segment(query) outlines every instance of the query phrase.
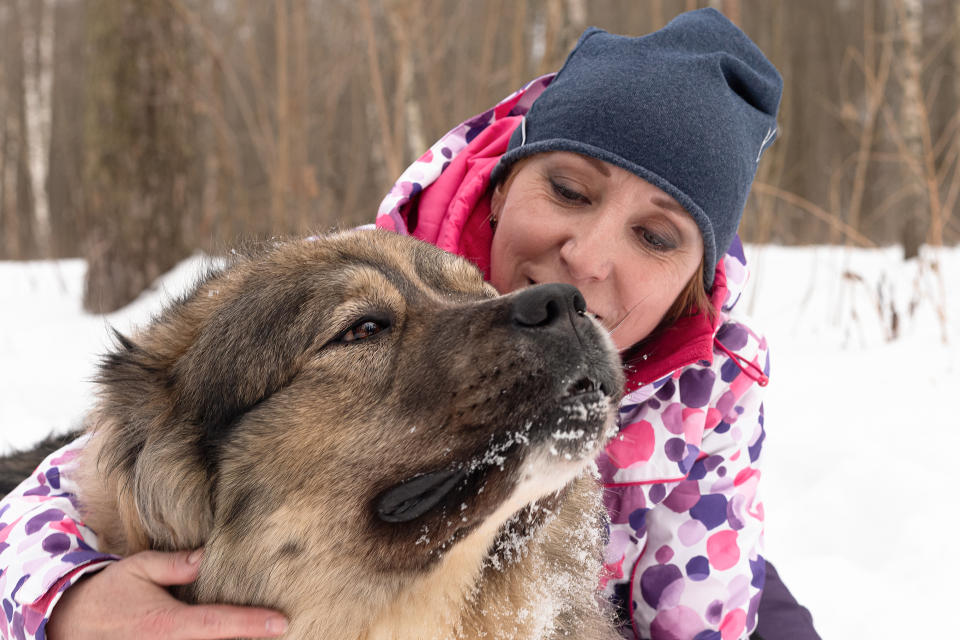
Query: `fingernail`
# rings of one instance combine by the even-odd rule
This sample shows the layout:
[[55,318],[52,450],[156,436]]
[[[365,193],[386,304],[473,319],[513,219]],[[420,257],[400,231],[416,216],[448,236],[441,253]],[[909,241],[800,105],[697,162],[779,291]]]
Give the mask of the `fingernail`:
[[194,551],[188,556],[187,560],[188,564],[193,565],[199,564],[202,559],[203,555],[203,548]]
[[288,625],[288,621],[284,618],[279,616],[267,618],[266,625],[266,632],[278,634],[286,632]]

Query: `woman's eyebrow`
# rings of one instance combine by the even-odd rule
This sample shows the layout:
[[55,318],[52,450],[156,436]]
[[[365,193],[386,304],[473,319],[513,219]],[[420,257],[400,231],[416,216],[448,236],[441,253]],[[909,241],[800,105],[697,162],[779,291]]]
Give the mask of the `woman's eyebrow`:
[[650,200],[651,203],[666,210],[687,216],[691,215],[681,205],[671,198],[665,198],[659,195],[653,195]]
[[595,169],[606,177],[611,177],[611,172],[606,163],[598,159],[587,156],[580,156],[583,160],[587,162],[595,168]]

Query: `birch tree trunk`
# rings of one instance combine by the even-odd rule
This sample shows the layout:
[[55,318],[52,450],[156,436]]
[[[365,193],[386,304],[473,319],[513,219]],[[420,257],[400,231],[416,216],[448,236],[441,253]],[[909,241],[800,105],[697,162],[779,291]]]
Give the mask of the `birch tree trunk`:
[[50,142],[53,24],[50,0],[22,0],[21,8],[25,17],[29,16],[29,28],[23,30],[24,88],[26,135],[25,146],[29,165],[34,208],[34,226],[35,242],[39,255],[46,257],[51,256],[49,207],[46,187],[48,172],[48,151]]
[[[901,53],[899,57],[902,73],[902,98],[900,119],[905,150],[909,154],[908,165],[920,168],[924,167],[924,146],[923,141],[924,113],[921,63],[923,36],[922,26],[923,10],[921,0],[900,0],[901,33]],[[913,210],[901,229],[906,259],[916,256],[921,240],[926,237],[929,226],[930,200],[923,170],[906,172],[916,184],[918,196]]]

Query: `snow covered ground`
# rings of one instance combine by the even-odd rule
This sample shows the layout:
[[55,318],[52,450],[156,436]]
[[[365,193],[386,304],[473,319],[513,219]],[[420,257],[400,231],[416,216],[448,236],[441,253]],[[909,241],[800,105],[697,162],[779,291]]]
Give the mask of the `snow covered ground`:
[[[943,250],[939,257],[941,279],[915,261],[903,262],[899,249],[855,250],[827,247],[795,248],[756,246],[746,248],[754,278],[740,306],[768,334],[772,355],[772,378],[766,403],[767,433],[763,490],[767,517],[767,552],[797,597],[813,611],[818,629],[826,640],[854,638],[891,639],[953,636],[959,632],[952,612],[960,574],[955,457],[960,448],[960,418],[954,403],[960,395],[960,249]],[[84,265],[80,260],[0,264],[0,451],[26,446],[50,432],[66,430],[75,425],[93,400],[91,383],[98,356],[110,346],[109,327],[125,332],[149,319],[164,302],[190,286],[206,264],[202,257],[184,262],[128,307],[107,317],[83,314],[80,303]],[[938,309],[946,312],[946,325],[939,320]]]

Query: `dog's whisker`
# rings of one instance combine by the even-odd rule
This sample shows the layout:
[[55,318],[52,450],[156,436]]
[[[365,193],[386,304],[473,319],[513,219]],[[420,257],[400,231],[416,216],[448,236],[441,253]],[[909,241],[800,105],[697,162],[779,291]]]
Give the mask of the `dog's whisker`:
[[612,337],[613,333],[619,329],[627,319],[638,306],[645,301],[648,296],[645,296],[635,303],[619,321],[617,321],[615,325],[607,331],[608,335]]

